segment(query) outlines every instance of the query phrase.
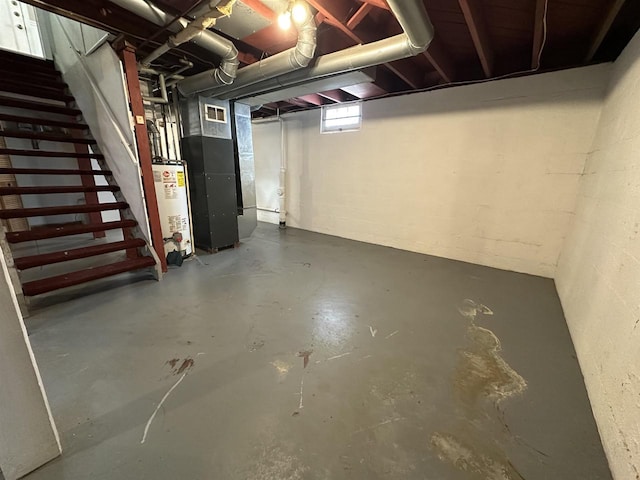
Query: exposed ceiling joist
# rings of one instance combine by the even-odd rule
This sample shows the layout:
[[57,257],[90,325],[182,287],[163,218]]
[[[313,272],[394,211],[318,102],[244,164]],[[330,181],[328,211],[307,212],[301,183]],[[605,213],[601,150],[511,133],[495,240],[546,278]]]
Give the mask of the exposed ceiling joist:
[[[356,32],[347,26],[350,20],[360,12],[366,4],[359,8],[355,13],[346,23],[341,19],[350,15],[351,9],[346,2],[337,0],[308,0],[309,4],[325,15],[328,22],[338,28],[356,44],[365,44],[375,40],[370,34],[362,32]],[[413,65],[410,59],[406,59],[384,64],[387,68],[407,84],[413,88],[418,88],[422,87],[422,75],[416,65]],[[365,13],[370,12],[366,8]],[[356,23],[361,23],[361,19]]]
[[456,71],[450,56],[445,50],[438,36],[436,35],[425,52],[424,55],[443,80],[448,83],[455,81],[456,77]]
[[360,0],[362,3],[369,4],[378,8],[386,10],[390,10],[388,5],[385,0]]
[[534,32],[532,50],[531,68],[534,69],[539,68],[539,58],[544,39],[545,21],[545,11],[548,4],[548,0],[536,0],[536,4],[534,22]]
[[591,62],[601,45],[609,31],[615,19],[625,3],[625,0],[614,0],[612,3],[597,30],[590,44],[588,52],[585,58],[585,62]]
[[362,21],[369,13],[374,7],[370,4],[364,2],[361,7],[354,13],[348,21],[346,25],[349,30],[354,30]]
[[384,64],[387,68],[411,87],[415,89],[423,87],[423,81],[422,74],[408,59],[404,59]]
[[482,9],[478,0],[459,0],[459,4],[461,8],[470,33],[479,58],[486,78],[493,76],[494,54],[490,41],[488,30]]
[[306,102],[317,106],[321,106],[325,104],[325,103],[329,103],[331,102],[326,102],[324,101],[322,96],[318,94],[309,94],[298,97],[296,97]]

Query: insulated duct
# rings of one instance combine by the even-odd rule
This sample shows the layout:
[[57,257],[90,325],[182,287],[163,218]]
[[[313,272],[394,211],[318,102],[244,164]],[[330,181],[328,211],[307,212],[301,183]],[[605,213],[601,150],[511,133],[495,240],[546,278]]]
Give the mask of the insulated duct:
[[235,84],[215,90],[216,97],[224,99],[237,99],[280,88],[298,83],[302,83],[312,79],[343,73],[414,56],[426,50],[434,35],[434,30],[427,13],[422,0],[387,0],[388,5],[403,29],[404,33],[368,44],[354,46],[340,51],[318,57],[314,65],[308,69],[292,72],[245,86]]
[[222,0],[214,7],[208,8],[206,12],[198,16],[182,30],[172,36],[163,44],[152,52],[146,57],[139,62],[143,67],[149,67],[153,61],[172,49],[195,38],[200,35],[210,27],[213,26],[218,18],[230,15],[234,4],[236,0]]
[[[222,58],[218,68],[213,71],[212,76],[219,85],[230,85],[234,81],[239,64],[238,51],[232,42],[208,30],[200,30],[190,41]],[[111,0],[111,2],[157,25],[164,27],[172,21],[174,17],[144,0]],[[167,28],[172,32],[177,33],[188,28],[190,22],[187,18],[182,18]],[[205,4],[208,10],[216,7],[221,0],[213,0]],[[203,10],[199,10],[198,15],[202,14]]]
[[[309,65],[314,56],[317,43],[316,34],[317,29],[313,13],[306,2],[299,3],[306,10],[305,20],[296,24],[298,35],[297,45],[291,48],[243,68],[237,72],[237,76],[234,82],[234,86],[245,87],[282,74],[288,72],[301,69]],[[218,91],[226,91],[227,86],[216,82],[214,75],[215,71],[211,70],[187,78],[177,84],[179,91],[184,95],[190,95],[201,92],[206,91],[208,96],[215,96]]]

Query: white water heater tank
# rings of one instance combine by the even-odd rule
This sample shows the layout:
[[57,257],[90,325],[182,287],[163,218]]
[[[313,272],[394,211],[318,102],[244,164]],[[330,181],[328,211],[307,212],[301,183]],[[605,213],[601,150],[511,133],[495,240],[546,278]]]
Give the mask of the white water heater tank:
[[[185,167],[179,164],[153,164],[154,181],[161,224],[162,234],[165,240],[164,248],[166,254],[176,250],[181,252],[184,257],[192,254],[192,244]],[[179,242],[174,240],[181,237]]]

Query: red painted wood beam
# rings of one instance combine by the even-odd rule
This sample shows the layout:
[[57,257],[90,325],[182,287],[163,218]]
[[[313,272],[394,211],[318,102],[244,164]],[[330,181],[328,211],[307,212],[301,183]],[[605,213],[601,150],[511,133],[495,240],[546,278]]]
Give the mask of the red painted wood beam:
[[318,94],[309,94],[298,97],[299,99],[311,104],[318,106],[321,106],[325,104],[325,103],[322,96]]
[[368,4],[384,10],[391,10],[385,0],[359,0],[364,4]]
[[602,21],[598,26],[589,46],[589,49],[585,58],[585,62],[591,62],[601,45],[609,31],[614,21],[625,3],[625,0],[616,0],[611,2],[611,4],[606,13]]
[[493,76],[494,54],[489,37],[488,29],[479,0],[458,0],[470,33],[479,58],[486,78]]
[[137,144],[143,184],[149,222],[152,244],[160,260],[162,271],[167,272],[167,266],[162,232],[154,181],[152,166],[152,157],[146,125],[144,108],[138,74],[135,50],[132,45],[126,44],[119,52],[123,65],[126,78],[132,112],[136,120],[134,128]]
[[[98,194],[94,191],[92,192],[88,191],[84,193],[85,203],[90,205],[99,203]],[[87,187],[96,187],[94,175],[81,175],[80,177],[82,186]],[[80,170],[92,170],[91,160],[90,158],[78,158],[77,163]],[[90,224],[102,223],[102,216],[100,212],[89,212],[87,215]],[[87,154],[89,153],[88,145],[84,144],[74,144],[75,152]],[[97,231],[92,233],[94,238],[104,238],[107,234],[103,231]],[[74,137],[82,138],[77,131],[74,131],[70,133]]]
[[332,90],[323,92],[319,92],[318,95],[319,95],[334,102],[339,103],[350,101],[350,97],[348,95],[344,90],[340,89],[335,89],[337,90]]
[[451,56],[445,50],[438,36],[436,36],[432,41],[427,49],[423,54],[445,82],[449,83],[455,81],[456,75],[455,69],[451,60]]
[[404,59],[384,64],[387,68],[411,87],[415,89],[422,87],[422,74],[412,63],[409,59]]
[[346,25],[349,30],[354,30],[364,19],[374,7],[370,4],[364,2],[361,7],[354,13],[348,21]]

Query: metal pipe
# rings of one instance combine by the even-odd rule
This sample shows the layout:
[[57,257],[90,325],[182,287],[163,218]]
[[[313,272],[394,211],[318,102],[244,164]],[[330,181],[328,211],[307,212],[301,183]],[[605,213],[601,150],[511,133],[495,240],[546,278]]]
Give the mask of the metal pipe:
[[[308,66],[314,56],[317,43],[316,33],[317,29],[313,13],[306,2],[299,3],[306,11],[305,20],[295,25],[298,31],[298,39],[296,46],[243,68],[238,71],[233,86],[246,87],[293,70],[298,70]],[[215,95],[221,91],[226,91],[228,87],[212,80],[212,71],[207,71],[190,77],[178,83],[178,89],[184,95],[190,95],[201,92],[206,91],[208,95]]]
[[[232,42],[208,30],[204,30],[194,36],[190,41],[199,46],[208,50],[216,55],[221,57],[221,62],[213,75],[222,84],[228,85],[234,82],[239,63],[238,50]],[[146,0],[112,0],[113,3],[159,26],[164,26],[170,23],[174,19],[171,15],[156,7]],[[177,33],[188,27],[189,20],[183,17],[179,20],[167,28],[170,32]],[[216,5],[219,3],[214,0],[207,6]]]
[[168,97],[164,74],[158,74],[160,91],[160,97],[147,96],[143,96],[143,101],[150,102],[150,103],[167,104],[168,102]]
[[172,49],[191,40],[215,24],[216,20],[221,17],[230,15],[232,7],[236,0],[223,0],[215,6],[207,8],[205,12],[192,21],[187,24],[184,29],[169,37],[167,41],[141,60],[141,65],[146,66],[150,66],[152,62]]
[[281,116],[277,115],[280,123],[281,137],[281,154],[280,163],[279,186],[278,192],[279,200],[279,229],[286,229],[286,186],[287,166],[286,143],[286,134],[285,123]]
[[180,61],[183,65],[184,66],[180,68],[173,72],[167,76],[167,79],[177,78],[180,77],[180,79],[185,78],[180,75],[180,74],[189,69],[193,68],[193,66],[194,66],[192,62],[187,60],[181,59]]
[[404,33],[369,44],[359,45],[336,52],[318,57],[314,65],[308,69],[292,72],[245,87],[234,85],[230,87],[216,90],[216,97],[223,99],[236,99],[246,97],[270,90],[274,90],[297,83],[303,83],[312,79],[343,73],[410,57],[425,51],[433,38],[434,30],[427,13],[422,0],[388,0],[388,4],[403,29]]

